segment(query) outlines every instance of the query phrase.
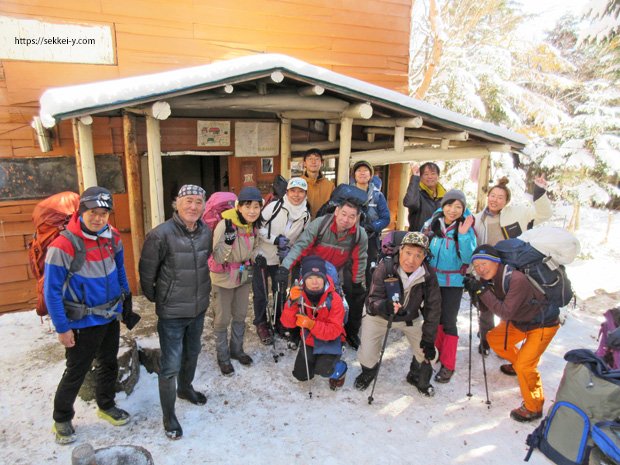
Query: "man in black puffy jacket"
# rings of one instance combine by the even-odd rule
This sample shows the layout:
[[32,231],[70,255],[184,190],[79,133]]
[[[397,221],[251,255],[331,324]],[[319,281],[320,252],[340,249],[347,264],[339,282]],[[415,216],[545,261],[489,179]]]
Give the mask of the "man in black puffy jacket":
[[182,429],[175,415],[176,396],[197,405],[205,405],[207,396],[193,389],[192,384],[201,347],[201,338],[206,310],[208,309],[211,284],[207,261],[212,249],[212,233],[201,220],[205,207],[206,193],[201,187],[193,185],[183,185],[179,191],[174,207],[173,217],[149,232],[144,243],[139,266],[141,287],[146,297],[156,303],[161,356],[159,379],[159,390],[166,436],[173,440],[182,437]]
[[432,371],[431,363],[437,355],[434,343],[441,314],[441,295],[436,275],[425,260],[428,253],[428,238],[420,232],[409,232],[404,236],[398,253],[393,257],[389,256],[383,259],[374,271],[366,303],[367,315],[363,318],[361,334],[361,344],[358,351],[358,358],[363,372],[355,379],[355,389],[365,390],[377,375],[381,349],[388,327],[398,328],[405,334],[413,350],[413,357],[406,380],[426,396],[434,396],[434,389],[430,382]]

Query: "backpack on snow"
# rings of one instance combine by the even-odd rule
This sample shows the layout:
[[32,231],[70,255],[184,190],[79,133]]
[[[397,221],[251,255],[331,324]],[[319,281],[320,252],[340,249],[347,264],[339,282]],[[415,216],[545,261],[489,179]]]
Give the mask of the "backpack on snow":
[[368,193],[355,186],[344,183],[337,186],[330,196],[329,200],[319,208],[316,217],[323,216],[334,212],[336,207],[338,207],[343,201],[347,200],[360,206],[362,215],[360,219],[360,224],[363,224],[363,218],[366,214],[368,206]]
[[225,211],[235,207],[235,203],[237,199],[237,195],[231,192],[222,191],[220,192],[214,192],[209,198],[206,203],[204,212],[202,218],[203,222],[213,231],[221,219],[221,215]]
[[[529,231],[516,238],[499,241],[495,246],[503,263],[524,273],[532,285],[545,296],[546,303],[559,308],[567,305],[574,296],[571,283],[566,273],[564,265],[571,263],[579,252],[580,248],[579,243],[575,236],[563,229],[552,227],[541,227]],[[505,279],[510,279],[510,273],[508,272]],[[505,291],[508,287],[505,281],[504,285]]]
[[[37,204],[34,209],[32,216],[35,227],[35,232],[32,239],[28,245],[28,255],[30,267],[37,281],[37,302],[35,306],[36,313],[40,316],[46,316],[48,312],[44,297],[44,274],[45,258],[48,248],[57,237],[61,235],[69,240],[74,250],[74,256],[71,262],[62,291],[67,288],[69,281],[74,274],[81,270],[86,260],[86,250],[83,240],[65,228],[73,215],[79,208],[80,195],[68,191],[52,195]],[[111,249],[114,256],[117,252],[116,240],[113,236]],[[66,306],[72,302],[65,302]],[[71,315],[71,310],[67,309]]]
[[620,369],[620,307],[607,310],[604,315],[605,319],[601,326],[599,333],[599,345],[595,354],[604,359],[608,365],[615,369]]
[[589,350],[581,349],[568,351],[564,357],[567,362],[556,396],[555,402],[550,408],[544,420],[527,438],[526,443],[530,448],[524,460],[528,461],[535,448],[539,448],[545,456],[558,465],[585,465],[589,463],[590,452],[596,442],[601,451],[609,457],[619,456],[618,439],[612,437],[619,431],[613,429],[620,419],[620,370],[610,370],[602,359]]

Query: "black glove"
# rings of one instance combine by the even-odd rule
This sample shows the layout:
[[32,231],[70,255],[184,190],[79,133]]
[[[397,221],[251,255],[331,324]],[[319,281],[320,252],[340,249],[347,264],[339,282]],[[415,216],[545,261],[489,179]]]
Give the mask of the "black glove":
[[472,298],[481,294],[487,287],[485,282],[477,280],[472,276],[466,275],[463,280],[464,287],[468,292]]
[[353,282],[351,292],[352,290],[352,295],[354,298],[358,298],[366,294],[366,289],[364,283],[354,283]]
[[228,219],[225,219],[225,225],[224,240],[225,244],[230,245],[232,245],[235,241],[237,236],[236,231],[233,225],[232,220]]
[[141,318],[139,314],[133,312],[132,307],[132,295],[133,294],[129,293],[125,295],[122,305],[122,315],[121,320],[126,326],[130,330],[134,328]]
[[275,276],[275,280],[281,287],[281,289],[285,289],[288,287],[289,275],[289,271],[286,267],[280,266],[276,272]]
[[434,344],[435,343],[422,340],[420,342],[420,347],[423,351],[426,360],[427,360],[431,361],[435,359],[436,355],[436,349]]
[[372,224],[366,224],[365,223],[364,228],[368,236],[371,237],[370,236],[375,234],[375,230]]
[[262,268],[266,268],[267,264],[267,261],[265,257],[261,255],[258,255],[254,260],[254,264],[258,267]]

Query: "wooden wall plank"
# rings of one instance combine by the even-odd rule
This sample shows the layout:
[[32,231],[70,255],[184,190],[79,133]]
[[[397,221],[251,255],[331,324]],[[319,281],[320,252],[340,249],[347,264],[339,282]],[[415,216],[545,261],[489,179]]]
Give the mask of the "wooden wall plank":
[[23,236],[12,236],[8,237],[4,236],[0,238],[0,252],[10,252],[24,250],[25,248]]
[[[20,250],[22,251],[5,252],[1,254],[2,259],[0,262],[0,268],[13,267],[18,265],[27,266],[28,264],[28,255],[26,250]],[[14,281],[18,279],[13,279]]]

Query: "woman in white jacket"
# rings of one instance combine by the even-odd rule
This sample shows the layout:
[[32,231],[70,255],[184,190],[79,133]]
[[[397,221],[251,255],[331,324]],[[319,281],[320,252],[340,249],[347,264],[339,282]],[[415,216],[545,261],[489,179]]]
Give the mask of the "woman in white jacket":
[[[510,205],[511,193],[507,186],[509,180],[505,177],[501,178],[496,185],[489,190],[487,197],[487,207],[475,215],[474,229],[478,244],[487,244],[493,246],[501,240],[517,237],[527,230],[549,219],[552,215],[552,207],[551,202],[547,195],[547,182],[542,174],[534,179],[535,184],[532,204]],[[481,341],[478,352],[488,355],[489,347],[486,341],[486,333],[495,326],[492,312],[480,312],[480,333]]]
[[307,183],[303,178],[295,177],[288,182],[286,194],[280,199],[269,204],[264,208],[261,214],[261,225],[259,231],[259,244],[256,254],[255,262],[256,268],[253,278],[253,300],[255,317],[253,322],[256,327],[258,336],[264,345],[272,344],[273,328],[267,320],[266,312],[268,301],[268,279],[271,278],[272,293],[278,296],[275,323],[279,326],[281,308],[286,296],[286,290],[282,288],[278,294],[274,277],[282,260],[287,254],[293,244],[302,233],[306,225],[310,220],[310,214],[306,200],[308,187]]

